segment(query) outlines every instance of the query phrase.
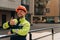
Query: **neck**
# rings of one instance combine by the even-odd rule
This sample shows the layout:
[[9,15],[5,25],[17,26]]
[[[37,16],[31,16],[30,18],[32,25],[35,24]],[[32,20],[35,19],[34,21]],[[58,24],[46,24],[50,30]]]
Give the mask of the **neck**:
[[24,18],[26,16],[20,16],[22,17],[18,17],[20,18]]

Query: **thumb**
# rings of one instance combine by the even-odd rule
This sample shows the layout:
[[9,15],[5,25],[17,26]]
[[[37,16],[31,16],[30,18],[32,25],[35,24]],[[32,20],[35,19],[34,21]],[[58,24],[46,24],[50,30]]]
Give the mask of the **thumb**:
[[10,20],[13,20],[13,18],[12,16]]
[[8,31],[8,35],[12,34],[10,33],[12,32]]
[[13,17],[11,17],[10,21],[14,20],[13,19]]

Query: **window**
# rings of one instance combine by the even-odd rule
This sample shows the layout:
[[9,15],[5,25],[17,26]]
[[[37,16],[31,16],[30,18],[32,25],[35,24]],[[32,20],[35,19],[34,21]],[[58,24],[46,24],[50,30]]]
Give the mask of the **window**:
[[21,0],[21,5],[25,6],[29,12],[29,0]]
[[21,0],[21,4],[26,4],[26,0]]
[[50,13],[50,8],[46,8],[46,13]]
[[38,17],[33,17],[33,23],[40,23],[40,18]]
[[29,5],[29,0],[21,0],[21,4]]
[[49,0],[46,0],[46,2],[47,4]]
[[44,0],[43,1],[41,0],[35,0],[34,3],[35,3],[34,6],[34,10],[35,14],[33,15],[43,15],[44,14],[44,10],[46,6],[45,7]]
[[27,21],[31,22],[31,14],[29,12],[26,16],[26,20],[29,20]]
[[3,24],[4,23],[6,22],[6,15],[2,15],[2,26]]
[[15,11],[11,11],[11,17],[15,18]]
[[55,17],[47,17],[47,23],[55,23],[54,18]]

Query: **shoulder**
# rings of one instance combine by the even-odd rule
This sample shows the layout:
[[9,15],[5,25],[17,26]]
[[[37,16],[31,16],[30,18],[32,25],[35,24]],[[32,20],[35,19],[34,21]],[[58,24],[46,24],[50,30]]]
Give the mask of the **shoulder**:
[[30,25],[30,22],[26,20],[26,24]]
[[18,23],[18,20],[17,19],[13,19],[15,23]]

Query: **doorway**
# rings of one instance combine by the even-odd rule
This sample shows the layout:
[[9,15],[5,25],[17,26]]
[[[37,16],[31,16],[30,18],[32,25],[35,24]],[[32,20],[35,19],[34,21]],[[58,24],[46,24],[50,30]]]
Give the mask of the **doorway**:
[[6,15],[2,15],[2,26],[3,24],[4,23],[6,22]]

